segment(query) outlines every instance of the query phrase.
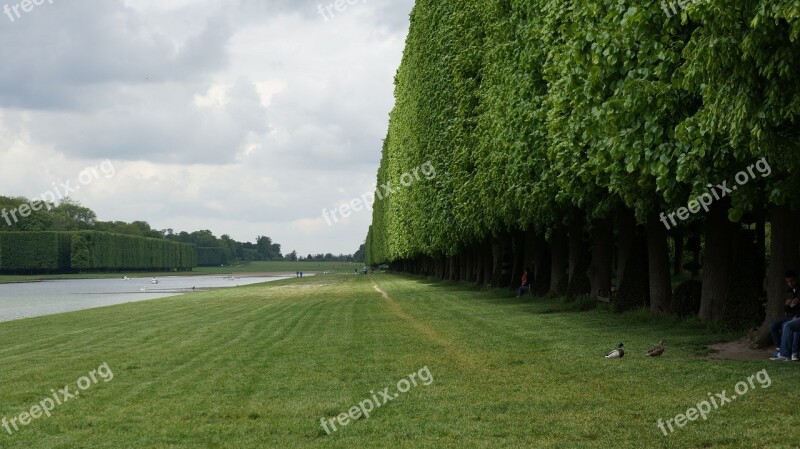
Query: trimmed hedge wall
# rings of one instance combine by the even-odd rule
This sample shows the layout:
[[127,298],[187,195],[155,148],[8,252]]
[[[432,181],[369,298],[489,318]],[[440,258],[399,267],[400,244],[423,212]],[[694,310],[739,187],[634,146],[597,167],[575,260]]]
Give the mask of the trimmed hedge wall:
[[32,271],[45,272],[90,270],[95,271],[145,270],[170,271],[174,269],[181,270],[189,270],[197,265],[197,252],[194,245],[178,243],[155,239],[93,231],[79,232],[20,232],[0,233],[0,271],[5,272]]
[[29,269],[34,270],[58,270],[63,267],[63,260],[60,256],[61,244],[64,239],[56,232],[27,232],[23,233],[10,233],[0,234],[0,268],[7,270]]
[[197,256],[198,266],[219,266],[223,263],[224,253],[222,248],[216,247],[197,247]]

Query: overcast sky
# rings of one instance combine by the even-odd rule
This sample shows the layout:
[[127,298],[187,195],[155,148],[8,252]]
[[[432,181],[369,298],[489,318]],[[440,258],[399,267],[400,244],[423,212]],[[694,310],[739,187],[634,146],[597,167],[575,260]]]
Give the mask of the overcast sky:
[[[400,62],[413,0],[352,0],[345,10],[320,13],[334,0],[48,0],[26,12],[18,0],[0,0],[0,42],[0,195],[38,197],[46,193],[60,194],[68,181],[72,197],[96,212],[99,220],[148,221],[154,228],[192,231],[204,229],[242,241],[254,241],[257,235],[269,235],[288,253],[294,249],[303,255],[314,252],[353,253],[364,240],[372,215],[366,210],[331,225],[322,216],[322,209],[333,209],[373,189],[393,99],[393,79]],[[110,160],[92,176],[82,171]]]

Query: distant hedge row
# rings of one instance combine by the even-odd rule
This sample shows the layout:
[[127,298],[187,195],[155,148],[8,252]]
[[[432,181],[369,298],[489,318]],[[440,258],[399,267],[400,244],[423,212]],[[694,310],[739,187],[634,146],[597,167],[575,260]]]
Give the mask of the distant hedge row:
[[100,271],[133,270],[190,270],[197,265],[197,251],[194,245],[185,244],[155,239],[93,231],[79,232],[16,232],[0,233],[0,272],[15,272]]
[[221,266],[224,262],[224,252],[223,248],[215,247],[197,247],[197,256],[198,266],[206,267],[213,266]]

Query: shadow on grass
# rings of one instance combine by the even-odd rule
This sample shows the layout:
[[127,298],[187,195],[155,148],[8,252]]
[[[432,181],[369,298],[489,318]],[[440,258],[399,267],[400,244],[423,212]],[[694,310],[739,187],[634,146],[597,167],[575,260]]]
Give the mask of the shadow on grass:
[[563,297],[525,295],[518,298],[515,291],[503,288],[494,288],[416,275],[388,273],[386,275],[414,281],[426,287],[462,296],[466,299],[479,301],[502,307],[518,307],[522,313],[534,315],[549,315],[553,316],[574,314],[577,316],[567,320],[575,322],[579,314],[581,326],[601,333],[617,331],[624,338],[657,334],[663,335],[669,339],[672,347],[679,346],[699,357],[705,357],[714,352],[708,345],[741,339],[743,333],[732,332],[712,323],[701,322],[695,317],[680,317],[676,315],[652,314],[648,308],[642,308],[625,311],[620,311],[613,305],[584,296],[575,298],[570,301]]

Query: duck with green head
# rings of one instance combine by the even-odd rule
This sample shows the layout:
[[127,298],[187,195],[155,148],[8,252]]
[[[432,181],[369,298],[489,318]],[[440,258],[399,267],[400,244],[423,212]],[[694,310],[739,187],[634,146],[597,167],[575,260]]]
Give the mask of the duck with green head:
[[610,352],[605,356],[605,358],[614,359],[620,359],[624,357],[623,343],[619,343],[618,347]]

